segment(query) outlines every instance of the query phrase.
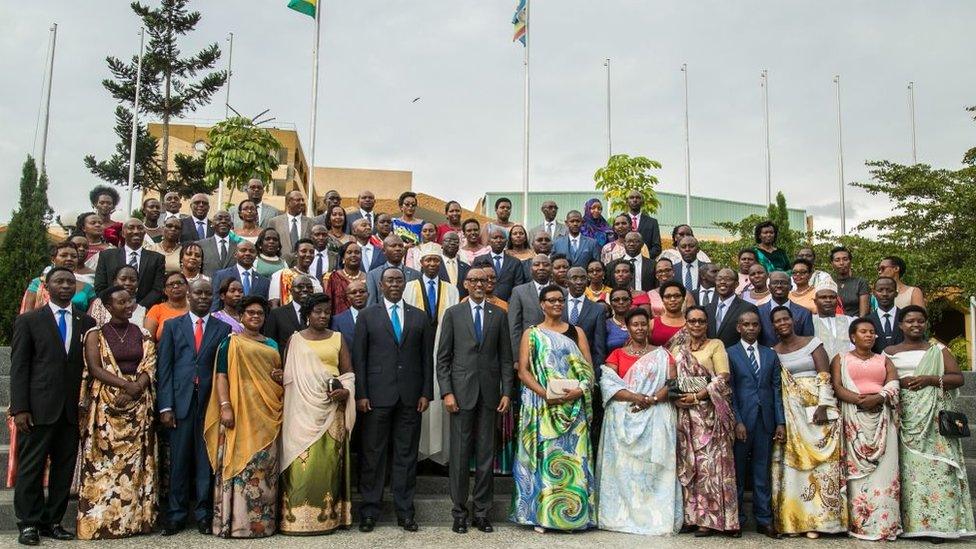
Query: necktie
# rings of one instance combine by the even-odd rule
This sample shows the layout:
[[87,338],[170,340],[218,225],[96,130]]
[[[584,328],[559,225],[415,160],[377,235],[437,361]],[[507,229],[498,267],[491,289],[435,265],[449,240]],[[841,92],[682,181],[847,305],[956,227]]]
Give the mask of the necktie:
[[205,238],[205,225],[203,221],[197,221],[196,220],[198,240],[199,238],[201,240]]
[[58,315],[58,328],[61,339],[63,344],[67,347],[67,330],[66,315],[69,311],[65,309],[61,309],[57,311]]
[[494,266],[496,273],[496,275],[501,273],[502,267],[502,257],[500,254],[494,256]]
[[251,285],[251,275],[250,271],[245,271],[241,274],[243,275],[242,284],[243,291],[245,295],[250,295]]
[[578,249],[578,239],[576,238],[572,238],[570,244],[570,255],[574,258],[576,257]]
[[445,258],[445,267],[448,274],[449,280],[452,284],[457,284],[458,281],[457,264],[455,259]]
[[427,281],[428,286],[427,295],[428,309],[428,313],[431,319],[436,318],[437,312],[437,294],[436,281],[432,280]]
[[716,322],[716,326],[721,326],[724,317],[726,306],[726,302],[721,302],[718,307]]
[[365,218],[368,222],[371,229],[372,229],[373,225],[372,216],[371,212],[367,212],[365,215]]
[[476,305],[475,308],[474,329],[477,341],[479,345],[483,343],[483,332],[481,310],[482,312],[482,305]]
[[391,322],[395,337],[399,344],[401,340],[402,331],[402,327],[398,313],[398,304],[393,304],[391,308]]
[[692,274],[691,276],[692,264],[690,263],[685,265],[684,281],[684,285],[687,290],[692,290]]
[[554,222],[548,222],[547,225],[547,229],[546,229],[551,238],[554,238]]
[[129,265],[136,269],[138,272],[138,256],[137,252],[133,251],[131,253],[130,251],[130,256]]
[[748,348],[749,357],[750,363],[753,369],[753,372],[758,375],[759,371],[759,364],[755,352],[754,346],[750,345]]
[[632,224],[632,230],[637,232],[639,224],[638,221],[638,216],[634,215],[631,216]]
[[570,314],[569,320],[571,324],[575,325],[578,323],[580,312],[580,300],[581,299],[577,298],[572,299],[573,305]]
[[291,243],[292,245],[299,240],[298,231],[298,222],[297,218],[292,218],[290,233]]
[[195,351],[199,352],[200,348],[202,344],[203,336],[203,318],[197,318],[194,333]]
[[316,278],[320,281],[323,273],[323,252],[317,252],[316,269]]
[[227,256],[228,251],[227,246],[227,242],[225,239],[221,239],[220,244],[219,258],[222,265],[225,261]]
[[890,335],[892,330],[890,317],[890,313],[884,313],[884,324],[883,326],[884,334],[886,337]]
[[702,298],[701,301],[702,301],[701,306],[703,307],[707,306],[710,302],[710,298],[711,290],[705,289],[707,290],[703,290]]

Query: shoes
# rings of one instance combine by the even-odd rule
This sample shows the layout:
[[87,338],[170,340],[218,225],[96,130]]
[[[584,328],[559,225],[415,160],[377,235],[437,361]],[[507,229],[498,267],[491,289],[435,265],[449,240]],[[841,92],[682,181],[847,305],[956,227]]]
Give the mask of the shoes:
[[710,537],[716,534],[715,530],[708,528],[700,528],[694,533],[694,537],[699,538]]
[[772,539],[780,539],[780,536],[772,526],[757,525],[756,530],[759,533],[768,537]]
[[413,517],[408,518],[397,519],[397,525],[405,531],[410,532],[415,532],[419,530],[419,526]]
[[212,519],[204,519],[197,522],[197,526],[198,532],[204,535],[208,535],[212,534]]
[[467,533],[467,526],[465,518],[454,518],[452,529],[452,531],[459,534],[463,534]]
[[742,534],[741,530],[732,530],[725,533],[727,537],[734,538],[741,538]]
[[374,517],[362,517],[359,527],[359,531],[365,533],[371,532],[374,530],[376,522]]
[[164,526],[160,532],[162,536],[171,536],[175,535],[179,533],[184,530],[184,525],[180,524],[173,523],[169,523]]
[[691,533],[696,531],[696,526],[692,525],[685,525],[679,530],[679,534],[684,534]]
[[51,527],[41,528],[39,530],[40,536],[63,541],[71,540],[75,539],[75,534],[65,529],[60,525],[55,525]]
[[18,542],[23,545],[35,546],[40,544],[39,532],[37,528],[32,526],[21,528],[18,538]]
[[486,533],[493,533],[494,529],[488,518],[473,518],[472,525],[480,531]]

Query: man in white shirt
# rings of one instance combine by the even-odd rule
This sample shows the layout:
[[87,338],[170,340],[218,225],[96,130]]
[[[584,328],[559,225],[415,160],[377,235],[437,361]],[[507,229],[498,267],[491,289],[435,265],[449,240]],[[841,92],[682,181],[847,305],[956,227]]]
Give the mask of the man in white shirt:
[[164,224],[166,220],[171,218],[182,219],[188,216],[185,214],[181,213],[182,204],[182,200],[179,193],[171,191],[164,194],[163,203],[164,211],[159,220],[159,224]]
[[816,288],[815,301],[819,314],[813,316],[814,330],[814,335],[822,341],[829,360],[833,359],[836,355],[847,352],[853,349],[848,333],[851,317],[836,314],[838,293],[836,283],[831,280]]
[[295,243],[302,238],[306,238],[310,235],[312,220],[305,215],[306,205],[306,200],[301,191],[293,190],[286,195],[286,212],[273,218],[268,222],[268,226],[275,229],[279,234],[282,250],[281,255],[289,264],[293,261],[295,254]]
[[534,235],[540,231],[547,233],[552,241],[567,234],[567,228],[565,224],[561,222],[556,218],[558,211],[558,206],[553,200],[548,200],[543,202],[540,208],[544,219],[542,223],[532,228],[529,234]]
[[675,279],[685,287],[686,291],[696,294],[699,287],[699,271],[701,263],[698,259],[699,245],[697,239],[692,236],[687,236],[680,240],[678,246],[678,250],[681,256],[681,261],[674,263]]
[[368,221],[364,219],[358,219],[351,224],[351,233],[360,247],[362,260],[361,266],[362,272],[368,272],[374,268],[384,263],[386,259],[381,248],[377,247],[373,242],[371,238],[372,230]]
[[232,227],[231,216],[227,211],[218,211],[213,217],[214,235],[198,242],[203,250],[203,260],[202,273],[211,279],[216,271],[227,268],[234,264],[237,244],[229,238],[229,234]]
[[716,299],[716,291],[715,287],[716,277],[719,271],[719,265],[712,263],[703,262],[699,264],[699,279],[700,281],[698,290],[694,295],[696,304],[706,307]]
[[358,207],[355,211],[348,213],[346,220],[345,232],[349,234],[353,234],[353,224],[360,219],[366,220],[369,228],[369,232],[372,233],[375,222],[375,214],[374,210],[375,202],[375,196],[373,192],[368,190],[362,190],[357,197]]
[[202,193],[197,193],[191,199],[191,216],[182,219],[181,238],[181,243],[184,243],[202,240],[214,234],[214,230],[212,225],[208,219],[208,215],[210,210],[210,200],[208,196]]
[[321,282],[323,275],[335,269],[338,262],[338,258],[336,253],[329,249],[329,234],[327,229],[324,225],[318,224],[314,224],[311,230],[311,239],[313,243],[315,255],[309,268],[312,276]]

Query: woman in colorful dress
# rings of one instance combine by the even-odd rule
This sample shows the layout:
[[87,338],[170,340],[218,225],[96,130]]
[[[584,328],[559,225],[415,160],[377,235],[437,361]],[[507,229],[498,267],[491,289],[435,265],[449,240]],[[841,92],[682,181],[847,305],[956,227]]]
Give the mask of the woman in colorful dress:
[[180,262],[182,251],[181,240],[182,222],[180,218],[175,217],[171,217],[164,222],[162,228],[162,239],[158,242],[153,242],[144,246],[145,249],[159,253],[164,256],[166,271],[176,271],[180,270]]
[[232,333],[240,333],[244,330],[241,321],[241,316],[240,305],[244,297],[244,292],[242,283],[238,280],[233,278],[224,278],[218,290],[218,309],[212,313],[212,316],[224,322],[230,326]]
[[98,185],[89,192],[89,197],[93,210],[99,217],[102,223],[103,230],[103,235],[106,242],[114,246],[118,246],[122,244],[123,238],[123,224],[118,221],[113,221],[111,217],[118,205],[120,198],[118,191],[111,187],[103,185]]
[[[112,284],[124,288],[134,299],[137,294],[138,288],[138,274],[135,268],[129,265],[122,265],[117,268],[112,280]],[[101,326],[110,321],[111,315],[106,305],[103,305],[101,299],[96,297],[91,303],[88,309],[88,314],[95,320],[97,325]],[[143,326],[147,310],[142,306],[137,303],[129,320],[139,326]]]
[[850,353],[836,356],[831,363],[831,375],[835,393],[840,401],[844,435],[843,463],[847,480],[850,523],[849,534],[860,539],[893,541],[902,531],[900,513],[900,485],[898,452],[897,411],[899,400],[899,385],[896,368],[884,354],[875,354],[872,349],[877,338],[873,324],[865,318],[858,318],[851,322],[848,332],[855,347]]
[[610,352],[625,345],[629,339],[629,335],[626,323],[626,316],[633,308],[632,304],[631,289],[624,287],[622,288],[614,288],[608,295],[608,300],[612,314],[606,321],[606,352]]
[[[539,533],[549,529],[564,531],[585,530],[596,526],[594,467],[589,431],[592,403],[591,391],[595,376],[590,363],[589,347],[585,335],[581,329],[561,320],[566,300],[560,287],[550,284],[540,290],[539,301],[545,317],[541,323],[526,330],[522,338],[519,352],[518,373],[522,385],[516,461],[513,468],[514,488],[510,520],[518,524],[534,526]],[[566,390],[561,393],[548,387],[558,383]]]
[[793,288],[789,293],[789,297],[790,301],[807,309],[813,315],[817,315],[818,311],[815,300],[816,291],[816,287],[811,284],[811,275],[814,269],[813,263],[806,259],[798,258],[792,262],[792,272]]
[[522,261],[530,258],[536,255],[534,251],[530,246],[527,232],[524,226],[520,224],[515,224],[509,232],[508,240],[505,252]]
[[280,236],[275,229],[269,227],[262,230],[257,238],[256,245],[258,252],[258,256],[255,261],[254,268],[260,275],[270,278],[274,273],[288,267],[287,263],[281,256],[281,243]]
[[201,245],[196,242],[188,242],[181,247],[179,257],[179,269],[187,280],[188,284],[202,279],[209,281],[210,277],[202,273],[202,266],[204,257],[204,253]]
[[408,249],[405,255],[404,261],[407,267],[412,268],[417,270],[421,270],[421,247],[425,250],[434,250],[439,254],[443,253],[441,245],[436,242],[437,237],[436,226],[433,222],[425,222],[421,228],[420,243],[417,245]]
[[356,242],[348,242],[341,247],[338,253],[339,261],[336,269],[325,274],[322,281],[324,293],[330,297],[333,317],[343,313],[351,306],[346,295],[346,291],[350,283],[355,281],[366,282],[366,274],[361,268],[362,255],[361,246]]
[[676,362],[676,387],[684,393],[672,402],[677,408],[677,475],[682,487],[684,506],[683,531],[695,531],[695,537],[705,537],[724,532],[733,533],[741,531],[738,516],[736,476],[733,453],[735,421],[731,403],[731,390],[728,384],[729,371],[728,358],[721,340],[707,338],[707,315],[704,308],[692,305],[685,313],[686,325],[669,341],[670,351]]
[[259,215],[257,206],[251,199],[244,199],[237,205],[238,216],[241,221],[241,226],[233,228],[233,233],[237,236],[252,243],[256,243],[258,235],[263,231],[259,224]]
[[161,337],[164,323],[168,320],[185,314],[189,309],[187,297],[188,291],[188,283],[186,278],[181,272],[172,272],[164,277],[164,292],[166,300],[151,307],[145,317],[144,326],[157,341]]
[[[31,281],[22,298],[20,313],[30,311],[47,305],[51,299],[45,285],[43,277],[37,277]],[[54,245],[51,249],[51,264],[55,267],[63,267],[74,271],[78,265],[79,253],[77,247],[69,241],[64,241]],[[71,301],[74,306],[83,311],[87,309],[90,303],[96,296],[92,285],[79,279],[76,274],[76,292]]]
[[680,530],[683,517],[682,493],[676,470],[676,413],[668,398],[667,380],[676,376],[674,360],[664,348],[651,345],[648,340],[650,315],[644,309],[634,309],[627,314],[626,323],[629,339],[628,344],[611,352],[601,369],[600,386],[605,409],[597,468],[599,481],[598,525],[600,529],[647,535],[673,534]]
[[148,332],[129,320],[136,305],[133,296],[121,286],[112,286],[100,294],[112,319],[100,327],[91,329],[85,336],[85,360],[87,367],[82,385],[81,406],[77,536],[81,539],[111,539],[151,533],[156,519],[156,434],[154,422],[154,385],[156,365],[156,348]]
[[586,267],[589,283],[584,291],[584,295],[591,301],[598,303],[605,303],[608,301],[609,293],[612,288],[605,284],[605,265],[599,260],[594,259],[589,262]]
[[216,380],[208,402],[204,426],[204,436],[210,463],[215,475],[214,494],[213,533],[222,538],[258,538],[273,535],[277,528],[279,462],[278,440],[282,422],[283,394],[281,357],[276,343],[260,333],[269,309],[267,301],[258,296],[247,296],[242,302],[243,333],[229,335],[219,346],[215,363]]
[[114,246],[105,240],[103,234],[104,230],[101,219],[95,212],[86,212],[78,216],[75,223],[74,234],[86,237],[88,243],[87,254],[83,261],[87,267],[94,270],[97,266],[97,258],[99,253],[106,249],[114,248]]
[[92,285],[94,284],[94,277],[95,273],[94,269],[88,267],[85,262],[85,258],[88,257],[88,239],[84,235],[78,234],[73,234],[67,240],[76,246],[78,253],[78,260],[74,272],[77,279]]
[[471,218],[464,221],[463,226],[463,243],[458,252],[458,256],[464,261],[470,264],[474,263],[475,258],[489,253],[490,247],[484,244],[481,239],[481,234],[480,223],[475,219]]
[[768,273],[762,264],[756,263],[749,268],[749,278],[750,282],[749,287],[742,292],[742,299],[759,307],[760,306],[771,300],[771,293],[768,286]]
[[324,294],[312,294],[301,309],[308,320],[308,327],[290,338],[287,349],[284,382],[284,418],[282,427],[281,484],[281,532],[285,534],[306,535],[332,533],[335,529],[349,527],[352,521],[350,449],[348,443],[355,419],[354,381],[349,350],[339,333],[328,329],[331,316],[331,300]]
[[616,234],[602,214],[603,210],[602,202],[596,198],[591,198],[585,202],[583,210],[583,224],[581,228],[582,234],[596,240],[599,249],[602,249],[609,242],[616,240]]
[[776,243],[778,236],[778,227],[771,221],[767,220],[757,225],[754,231],[756,258],[766,268],[767,274],[776,271],[781,271],[788,272],[790,269],[790,260],[785,251],[776,247]]
[[463,213],[463,209],[459,203],[453,200],[447,202],[445,206],[445,212],[446,222],[437,226],[437,237],[436,242],[442,245],[444,236],[449,232],[456,232],[463,242],[463,229],[461,225],[461,217]]
[[338,250],[338,248],[344,244],[356,240],[353,236],[345,233],[346,219],[346,213],[345,209],[337,205],[329,208],[325,218],[327,226],[329,244],[328,247],[333,250]]
[[792,312],[788,307],[777,307],[771,312],[773,327],[779,340],[775,348],[782,367],[781,371],[783,403],[786,421],[786,443],[774,443],[771,472],[774,529],[778,534],[802,534],[814,539],[821,533],[840,533],[848,530],[847,488],[841,470],[842,427],[830,375],[830,362],[821,340],[815,337],[797,335],[794,331]]
[[898,322],[905,339],[902,343],[887,347],[884,352],[894,365],[900,378],[901,418],[899,451],[901,483],[901,509],[904,533],[902,537],[927,537],[934,541],[976,535],[971,496],[960,438],[946,437],[939,432],[938,416],[942,410],[955,411],[954,404],[964,380],[954,356],[942,344],[930,344],[925,338],[928,325],[927,311],[923,307],[910,305],[898,310]]
[[[620,214],[614,218],[612,228],[615,238],[611,239],[602,247],[600,260],[605,264],[607,264],[626,255],[623,243],[626,234],[632,230],[631,218],[626,214]],[[642,249],[642,253],[646,250],[646,246]]]
[[411,191],[406,191],[401,194],[398,199],[398,205],[401,212],[401,216],[392,219],[392,233],[401,238],[408,248],[421,242],[421,230],[424,224],[424,220],[415,217],[418,204],[417,194]]
[[665,345],[687,324],[687,316],[683,310],[687,293],[683,285],[677,281],[669,280],[661,285],[656,291],[664,304],[664,312],[659,316],[651,319],[650,340],[653,345],[660,346]]

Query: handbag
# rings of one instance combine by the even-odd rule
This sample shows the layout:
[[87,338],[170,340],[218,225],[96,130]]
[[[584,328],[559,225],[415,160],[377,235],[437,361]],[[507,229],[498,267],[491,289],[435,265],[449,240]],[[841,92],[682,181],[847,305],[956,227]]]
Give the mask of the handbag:
[[970,430],[967,416],[963,413],[946,410],[941,410],[938,415],[938,421],[939,433],[943,436],[949,438],[963,438],[970,437]]
[[553,399],[564,397],[567,392],[580,388],[580,384],[579,380],[571,379],[552,378],[548,380],[546,388],[546,399]]
[[668,399],[676,399],[686,394],[699,392],[707,387],[711,380],[711,376],[685,376],[683,377],[677,377],[666,381],[666,385],[668,389]]

